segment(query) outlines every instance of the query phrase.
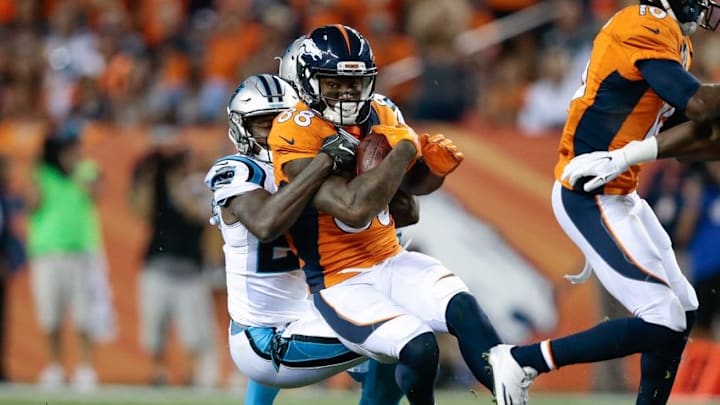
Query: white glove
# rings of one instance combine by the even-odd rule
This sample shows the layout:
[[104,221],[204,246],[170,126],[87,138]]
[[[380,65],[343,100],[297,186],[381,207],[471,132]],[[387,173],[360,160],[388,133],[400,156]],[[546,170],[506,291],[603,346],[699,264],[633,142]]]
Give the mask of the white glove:
[[629,168],[623,149],[619,149],[610,152],[606,151],[597,151],[577,156],[570,161],[564,168],[561,178],[563,181],[568,180],[571,186],[575,187],[577,181],[584,178],[591,178],[583,186],[584,191],[589,192],[612,181]]
[[590,178],[583,186],[584,191],[589,192],[608,183],[626,171],[633,165],[657,159],[658,151],[658,145],[655,137],[651,137],[641,141],[633,141],[621,148],[611,151],[598,151],[576,156],[565,167],[561,176],[561,180],[568,181],[573,188],[577,181],[583,178]]

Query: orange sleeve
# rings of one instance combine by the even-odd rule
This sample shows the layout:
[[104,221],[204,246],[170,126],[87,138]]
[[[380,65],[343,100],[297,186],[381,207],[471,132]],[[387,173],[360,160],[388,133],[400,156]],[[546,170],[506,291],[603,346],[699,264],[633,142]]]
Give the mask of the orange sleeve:
[[677,23],[665,14],[649,13],[644,14],[626,13],[616,28],[614,33],[617,37],[623,51],[623,59],[627,60],[628,64],[619,64],[628,70],[619,72],[625,77],[639,80],[643,78],[635,65],[639,60],[654,59],[672,60],[682,64],[680,49],[682,45],[682,34]]
[[268,138],[268,142],[272,155],[276,184],[287,180],[282,167],[287,163],[299,159],[314,158],[320,149],[324,138],[336,132],[334,127],[315,115],[312,111],[306,108],[298,108],[279,114],[275,119]]

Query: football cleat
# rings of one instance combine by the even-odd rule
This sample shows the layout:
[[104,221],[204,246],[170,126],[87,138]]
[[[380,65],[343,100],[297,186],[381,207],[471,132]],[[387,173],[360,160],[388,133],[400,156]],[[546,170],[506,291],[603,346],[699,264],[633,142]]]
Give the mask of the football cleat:
[[537,371],[530,367],[521,367],[514,358],[511,353],[512,345],[500,344],[490,349],[488,361],[492,368],[495,392],[495,400],[498,405],[524,405],[528,403],[528,390],[533,381],[537,376]]

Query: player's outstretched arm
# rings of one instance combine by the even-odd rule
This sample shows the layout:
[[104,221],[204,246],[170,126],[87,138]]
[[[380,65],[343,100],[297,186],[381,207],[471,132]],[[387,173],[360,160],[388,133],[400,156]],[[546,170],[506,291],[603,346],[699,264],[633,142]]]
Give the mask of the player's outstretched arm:
[[331,172],[333,165],[333,158],[324,153],[320,153],[314,159],[310,160],[306,168],[294,181],[273,194],[264,189],[257,189],[234,197],[221,209],[224,222],[229,223],[241,222],[259,241],[266,242],[274,240],[295,223],[305,207],[324,180]]
[[580,179],[584,180],[583,189],[589,192],[609,182],[627,170],[630,166],[658,159],[669,158],[676,158],[683,161],[716,160],[720,159],[720,144],[714,140],[713,132],[715,125],[698,123],[690,121],[676,126],[661,133],[654,137],[650,137],[642,141],[633,141],[621,148],[611,151],[598,151],[577,156],[567,164],[560,179],[567,180],[573,187]]
[[706,83],[701,85],[693,95],[689,99],[685,111],[685,115],[691,120],[697,122],[708,122],[720,119],[720,84]]
[[[330,176],[325,180],[313,199],[313,206],[317,209],[331,215],[349,226],[361,227],[367,224],[375,216],[386,207],[399,187],[407,167],[416,158],[417,150],[415,143],[405,140],[398,143],[381,163],[373,169],[352,179],[347,179],[341,176]],[[284,165],[283,169],[289,178],[291,184],[305,171],[309,159],[298,159],[289,162]]]
[[221,209],[223,220],[227,223],[234,223],[240,221],[255,236],[262,242],[271,241],[287,230],[298,218],[326,177],[334,170],[351,165],[354,161],[354,144],[340,135],[333,135],[324,139],[322,147],[316,157],[310,160],[305,170],[290,184],[273,194],[262,188],[239,194],[230,199]]
[[657,137],[658,151],[657,158],[660,159],[673,157],[684,162],[715,160],[720,159],[720,139],[718,139],[718,129],[717,124],[692,122],[688,122],[660,133]]
[[453,172],[460,164],[464,159],[464,155],[453,141],[442,134],[431,134],[424,133],[419,136],[423,158],[415,164],[411,170],[407,173],[403,182],[402,189],[413,195],[423,195],[431,193],[441,187],[446,176]]

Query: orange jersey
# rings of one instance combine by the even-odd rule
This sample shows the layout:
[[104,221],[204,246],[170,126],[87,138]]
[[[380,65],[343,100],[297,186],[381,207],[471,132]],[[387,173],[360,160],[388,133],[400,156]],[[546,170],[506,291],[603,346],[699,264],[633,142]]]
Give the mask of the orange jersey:
[[[577,90],[571,103],[559,147],[559,160],[555,167],[555,177],[559,180],[565,166],[574,156],[594,151],[619,149],[633,140],[641,140],[657,134],[664,120],[674,112],[674,108],[662,100],[649,86],[636,66],[639,60],[658,59],[676,61],[688,69],[691,61],[692,45],[689,38],[683,35],[678,23],[674,19],[658,8],[644,5],[635,5],[624,8],[612,17],[595,38],[588,66],[583,76],[582,86]],[[636,189],[638,184],[639,165],[634,165],[626,172],[604,186],[604,194],[626,194]],[[564,187],[572,188],[566,181]]]
[[[346,269],[370,267],[398,253],[401,249],[396,234],[394,222],[387,208],[363,228],[354,229],[326,213],[320,212],[309,205],[296,223],[288,231],[287,237],[291,247],[299,258],[312,292],[331,286],[353,276],[357,272],[342,272]],[[298,103],[296,108],[278,115],[273,124],[268,140],[273,158],[275,182],[280,186],[290,181],[282,169],[286,163],[298,159],[314,158],[320,149],[324,138],[337,133],[337,127],[317,115],[306,104]],[[394,125],[403,121],[396,107],[385,98],[375,97],[372,102],[372,110],[370,118],[360,127],[351,127],[345,129],[356,136],[361,137],[368,133],[371,125],[382,124]]]

